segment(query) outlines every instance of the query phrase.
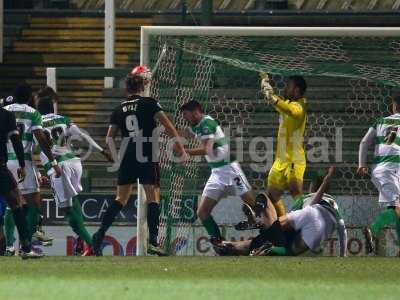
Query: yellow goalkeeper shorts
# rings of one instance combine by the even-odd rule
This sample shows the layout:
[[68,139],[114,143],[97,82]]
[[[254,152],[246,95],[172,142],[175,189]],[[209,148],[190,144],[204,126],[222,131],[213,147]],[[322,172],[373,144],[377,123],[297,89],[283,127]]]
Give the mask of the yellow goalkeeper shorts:
[[283,190],[287,189],[290,182],[297,182],[302,185],[304,173],[306,168],[306,164],[299,164],[288,162],[275,161],[270,170],[266,181],[268,188],[274,188]]

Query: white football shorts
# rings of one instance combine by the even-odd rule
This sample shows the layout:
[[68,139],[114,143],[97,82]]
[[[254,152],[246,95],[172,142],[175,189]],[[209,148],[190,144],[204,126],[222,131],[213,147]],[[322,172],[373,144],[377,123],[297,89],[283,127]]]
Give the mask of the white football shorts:
[[25,179],[21,182],[19,182],[18,175],[17,171],[19,167],[19,164],[17,160],[9,160],[7,163],[7,167],[11,172],[15,180],[18,184],[18,188],[22,195],[32,194],[40,191],[40,187],[38,175],[38,172],[34,163],[35,162],[25,160],[25,165],[26,175]]
[[286,215],[289,221],[293,226],[296,231],[300,230],[302,238],[305,243],[312,252],[319,253],[323,242],[329,239],[336,227],[335,226],[336,222],[333,216],[324,208],[317,205],[313,205],[311,206],[307,206],[303,209],[290,212]]
[[371,180],[377,189],[379,193],[379,203],[385,206],[400,206],[399,198],[400,194],[400,181],[399,170],[396,168],[390,168],[382,166],[378,166],[373,169],[371,176]]
[[80,159],[71,159],[58,163],[62,171],[62,177],[57,178],[54,172],[51,175],[51,186],[53,190],[55,199],[59,208],[72,207],[73,202],[72,198],[79,194],[82,190],[81,180],[82,174],[82,165]]
[[202,197],[207,197],[212,199],[218,201],[224,197],[231,196],[241,196],[250,191],[251,187],[238,162],[233,162],[229,164],[218,168],[213,168],[211,175],[208,180],[203,191]]

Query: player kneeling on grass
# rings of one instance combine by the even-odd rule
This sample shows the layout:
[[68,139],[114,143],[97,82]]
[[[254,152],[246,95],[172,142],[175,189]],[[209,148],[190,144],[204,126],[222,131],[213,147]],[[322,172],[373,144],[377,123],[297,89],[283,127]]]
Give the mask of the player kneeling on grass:
[[365,228],[364,233],[366,237],[368,252],[377,254],[374,245],[374,241],[387,225],[388,226],[394,223],[398,239],[400,239],[400,177],[399,173],[400,169],[400,93],[392,98],[392,106],[393,114],[387,117],[378,119],[370,128],[360,143],[359,152],[359,163],[358,174],[362,176],[368,175],[367,159],[368,149],[370,145],[375,144],[375,149],[373,166],[371,174],[371,180],[379,192],[379,203],[387,209],[376,216],[370,228]]
[[81,160],[72,153],[67,142],[67,138],[73,136],[79,136],[89,142],[90,146],[99,151],[109,160],[112,158],[89,136],[81,131],[77,125],[73,124],[69,118],[54,113],[53,101],[49,98],[41,98],[38,103],[38,111],[42,114],[43,122],[43,128],[45,133],[52,144],[51,150],[59,165],[62,171],[61,176],[57,177],[53,170],[49,161],[45,154],[41,151],[40,156],[42,164],[50,179],[50,182],[58,207],[64,211],[65,216],[74,232],[89,245],[84,252],[82,256],[88,256],[92,255],[92,239],[85,226],[81,207],[79,201],[76,196],[82,191],[81,181],[82,171],[82,167]]
[[[93,235],[94,251],[96,256],[102,255],[102,242],[107,231],[121,210],[127,203],[138,180],[145,190],[147,205],[147,220],[149,232],[148,254],[161,255],[167,255],[158,244],[158,240],[160,189],[159,148],[158,144],[159,132],[157,128],[157,120],[163,125],[168,135],[178,141],[179,136],[174,126],[168,118],[157,100],[144,96],[146,85],[150,84],[151,74],[150,70],[144,66],[138,66],[126,77],[126,99],[116,107],[111,116],[110,124],[106,138],[115,162],[118,162],[118,182],[116,198],[107,209],[103,217],[99,230]],[[114,139],[120,131],[123,138],[119,158],[117,153]],[[186,154],[182,144],[177,141],[175,148],[181,158],[185,160]]]
[[199,102],[193,100],[182,105],[180,109],[183,114],[184,119],[190,124],[190,128],[182,133],[186,138],[195,137],[201,140],[201,147],[192,149],[186,149],[187,153],[192,156],[204,156],[211,169],[211,174],[203,191],[200,203],[197,210],[197,214],[203,225],[206,229],[210,237],[210,241],[216,246],[223,240],[218,226],[212,217],[211,212],[218,203],[221,198],[231,195],[240,196],[245,203],[252,208],[256,207],[256,200],[252,189],[245,176],[238,162],[230,156],[230,151],[228,141],[219,123],[210,116],[205,114],[201,105]]
[[294,256],[299,255],[309,250],[314,253],[320,253],[324,242],[328,240],[332,235],[336,228],[338,232],[340,247],[340,256],[346,256],[347,250],[347,232],[337,204],[334,198],[330,195],[325,193],[329,180],[333,174],[333,168],[330,168],[327,174],[322,181],[312,186],[312,193],[307,195],[298,197],[294,203],[292,211],[278,218],[275,209],[270,199],[265,195],[264,196],[267,202],[262,228],[259,235],[253,239],[239,242],[232,242],[224,241],[222,246],[216,249],[221,255],[252,255],[257,256],[261,255],[276,256]]

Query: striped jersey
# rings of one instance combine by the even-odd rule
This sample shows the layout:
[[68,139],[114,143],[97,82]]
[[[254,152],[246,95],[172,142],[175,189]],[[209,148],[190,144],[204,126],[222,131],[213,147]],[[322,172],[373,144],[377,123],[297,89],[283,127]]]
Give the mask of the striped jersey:
[[[324,193],[320,202],[319,201],[319,205],[321,205],[328,209],[335,217],[337,221],[343,219],[343,214],[342,214],[338,205],[335,198],[331,195],[326,193]],[[311,205],[312,202],[316,193],[310,193],[296,198],[296,201],[293,203],[291,211],[299,210],[307,206]]]
[[208,115],[204,115],[201,121],[196,125],[190,128],[195,137],[201,140],[209,139],[213,140],[213,150],[214,152],[212,156],[208,155],[205,155],[205,158],[211,168],[216,168],[224,166],[229,164],[233,161],[230,156],[228,141],[222,129],[218,123],[215,119]]
[[376,133],[375,140],[374,163],[377,164],[396,164],[400,163],[400,114],[394,114],[387,117],[377,119],[373,125]]
[[[42,129],[42,116],[38,111],[31,107],[26,104],[21,104],[15,103],[9,105],[5,107],[5,109],[14,113],[16,120],[18,130],[22,139],[24,150],[25,160],[32,161],[33,132],[33,131],[38,129]],[[7,146],[8,160],[17,160],[17,158],[13,147],[11,141],[8,141]]]
[[[73,124],[69,118],[56,114],[51,113],[43,116],[43,128],[45,133],[51,142],[51,150],[56,160],[60,163],[60,162],[72,159],[78,159],[71,150],[67,142],[67,137],[70,136],[69,127]],[[51,164],[48,159],[46,155],[41,150],[40,156],[43,166],[46,172],[48,172],[52,169]]]
[[[344,220],[340,209],[334,197],[324,192],[321,199],[318,204],[314,204],[310,207],[316,207],[320,213],[320,221],[324,220],[325,225],[324,228],[324,240],[320,242],[326,242],[329,237],[336,227],[339,239],[340,251],[340,256],[346,256],[347,248],[347,232]],[[310,193],[312,194],[307,194],[297,198],[297,199],[292,207],[292,210],[299,210],[311,205],[315,197],[315,193]],[[315,249],[310,249],[314,252],[319,252],[323,250],[320,244],[319,247]]]

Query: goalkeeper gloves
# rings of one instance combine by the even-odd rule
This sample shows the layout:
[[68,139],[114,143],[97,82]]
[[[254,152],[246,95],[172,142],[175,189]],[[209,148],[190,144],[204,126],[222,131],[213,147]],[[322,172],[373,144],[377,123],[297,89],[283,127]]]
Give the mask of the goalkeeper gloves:
[[269,78],[267,74],[266,73],[262,73],[260,74],[261,78],[261,89],[265,97],[265,98],[269,103],[274,104],[278,101],[278,97],[275,95],[272,87],[269,82]]

